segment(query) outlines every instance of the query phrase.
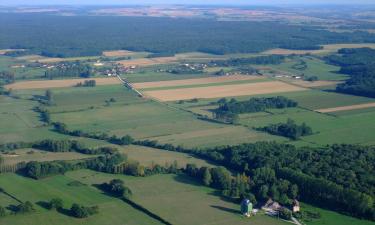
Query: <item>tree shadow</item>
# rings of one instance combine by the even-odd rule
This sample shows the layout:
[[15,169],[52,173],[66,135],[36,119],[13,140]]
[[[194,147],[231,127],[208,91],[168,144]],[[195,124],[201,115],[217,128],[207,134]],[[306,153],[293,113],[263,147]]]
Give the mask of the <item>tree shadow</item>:
[[35,203],[37,204],[35,205],[37,205],[45,209],[49,209],[49,203],[44,201],[39,201]]
[[18,209],[16,205],[10,204],[12,205],[9,205],[5,208],[8,210],[12,212],[13,213],[17,213]]
[[191,185],[196,186],[205,186],[201,183],[196,179],[188,176],[189,175],[179,174],[175,174],[177,175],[173,176],[173,179],[178,182]]
[[234,209],[221,206],[214,205],[210,205],[210,207],[221,210],[227,212],[235,214],[239,214],[241,213],[240,210],[236,210]]

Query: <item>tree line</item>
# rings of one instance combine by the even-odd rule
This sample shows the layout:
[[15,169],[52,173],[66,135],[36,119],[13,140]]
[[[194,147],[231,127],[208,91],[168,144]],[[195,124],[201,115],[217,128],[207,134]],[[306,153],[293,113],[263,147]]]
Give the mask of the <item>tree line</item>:
[[252,64],[260,65],[275,64],[280,64],[284,61],[286,57],[281,55],[270,55],[268,56],[261,56],[245,58],[233,58],[225,60],[215,60],[210,62],[209,65],[212,66],[230,67],[235,66],[235,67],[240,66],[244,66]]

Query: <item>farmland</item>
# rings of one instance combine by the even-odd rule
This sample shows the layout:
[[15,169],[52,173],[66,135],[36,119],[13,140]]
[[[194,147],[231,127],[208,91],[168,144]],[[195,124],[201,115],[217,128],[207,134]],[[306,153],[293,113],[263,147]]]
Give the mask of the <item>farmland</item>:
[[[177,6],[167,10],[163,7],[136,8],[67,8],[42,14],[37,7],[34,15],[20,13],[0,13],[0,19],[5,21],[0,29],[0,102],[0,225],[14,225],[75,224],[79,225],[192,224],[244,224],[267,225],[300,224],[291,220],[290,215],[305,225],[374,225],[374,189],[373,185],[375,132],[375,99],[341,91],[340,87],[355,79],[371,88],[372,82],[350,72],[366,60],[369,77],[373,63],[365,57],[372,58],[375,53],[369,49],[360,49],[362,57],[354,58],[354,67],[344,68],[346,56],[361,48],[375,48],[375,34],[364,31],[372,29],[372,22],[360,16],[361,9],[350,9],[351,20],[342,12],[331,9],[333,15],[311,9],[297,13],[291,9],[255,9]],[[240,201],[249,198],[255,209],[249,219],[241,214]],[[48,209],[53,198],[62,199],[62,208]],[[82,204],[83,217],[70,209],[73,203]],[[299,201],[302,213],[291,212]],[[143,12],[147,13],[138,17],[121,15]],[[32,203],[34,210],[26,211],[28,202]],[[268,199],[273,199],[276,203],[266,207]],[[49,34],[41,39],[40,33],[47,30]],[[352,32],[335,32],[340,29]]]

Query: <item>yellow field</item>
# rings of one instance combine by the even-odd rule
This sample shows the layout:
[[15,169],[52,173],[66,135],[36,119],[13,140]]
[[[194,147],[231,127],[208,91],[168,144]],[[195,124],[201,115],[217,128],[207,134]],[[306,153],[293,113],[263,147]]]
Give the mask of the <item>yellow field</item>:
[[168,101],[185,100],[197,98],[215,98],[235,96],[242,96],[253,95],[266,94],[286,92],[292,92],[296,91],[305,90],[305,88],[299,87],[282,82],[278,81],[273,81],[271,82],[245,83],[246,84],[230,85],[213,86],[203,87],[187,88],[177,89],[159,90],[151,91],[145,91],[144,94],[160,101]]
[[25,89],[42,89],[55,88],[68,87],[72,87],[76,85],[81,82],[82,83],[87,80],[94,80],[96,81],[96,85],[106,85],[117,84],[121,84],[121,81],[114,77],[110,78],[99,78],[77,79],[55,80],[50,80],[30,81],[26,81],[18,82],[4,86],[8,89],[18,90]]

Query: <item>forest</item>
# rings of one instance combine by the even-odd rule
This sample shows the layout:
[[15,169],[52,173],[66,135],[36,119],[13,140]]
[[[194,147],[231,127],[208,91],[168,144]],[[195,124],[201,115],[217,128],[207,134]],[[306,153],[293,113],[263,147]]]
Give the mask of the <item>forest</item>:
[[207,19],[153,18],[141,17],[91,16],[75,16],[71,17],[40,14],[14,14],[0,13],[1,24],[0,29],[0,49],[14,48],[28,49],[27,53],[33,53],[51,57],[64,57],[101,55],[104,50],[114,50],[123,49],[135,51],[146,51],[165,54],[200,51],[214,54],[237,53],[248,53],[259,52],[274,48],[303,49],[319,49],[321,44],[344,43],[362,43],[375,42],[375,35],[365,32],[334,33],[314,27],[291,25],[275,22],[218,21]]
[[340,66],[341,68],[339,72],[350,75],[350,78],[342,84],[338,85],[336,89],[338,92],[369,97],[375,97],[375,62],[374,64],[375,56],[375,50],[368,48],[363,48],[359,49],[340,49],[337,55],[332,55],[325,58],[329,63]]

